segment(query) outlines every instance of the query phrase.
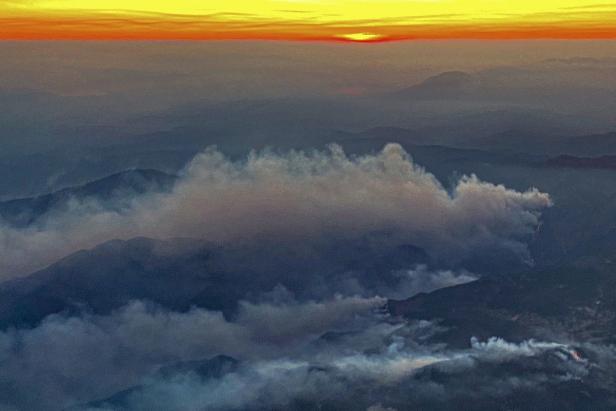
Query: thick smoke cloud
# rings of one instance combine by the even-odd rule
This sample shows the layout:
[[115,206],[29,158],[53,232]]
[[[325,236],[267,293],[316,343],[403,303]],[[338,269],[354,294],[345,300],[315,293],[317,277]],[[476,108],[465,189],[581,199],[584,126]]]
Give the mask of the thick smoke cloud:
[[[375,406],[375,398],[407,400],[408,393],[435,400],[443,388],[439,383],[423,377],[421,373],[434,372],[456,378],[487,366],[499,366],[529,359],[542,365],[539,371],[535,365],[522,381],[512,380],[510,374],[489,372],[488,382],[480,389],[493,395],[506,395],[516,389],[585,378],[595,366],[587,360],[575,357],[573,348],[561,343],[526,341],[516,344],[493,338],[486,341],[472,340],[468,349],[456,350],[425,343],[426,337],[439,332],[439,328],[430,322],[396,323],[374,310],[383,303],[383,299],[340,298],[321,302],[297,303],[244,303],[236,319],[226,321],[220,313],[197,309],[184,313],[170,312],[137,301],[108,316],[85,315],[80,317],[51,316],[35,329],[10,330],[0,334],[0,409],[57,410],[75,406],[79,409],[169,410],[286,409],[296,401],[318,402],[344,400],[347,404]],[[219,376],[204,376],[192,369],[160,373],[159,368],[193,360],[211,358],[220,354],[230,355],[240,361],[236,367]],[[123,391],[120,403],[97,401]],[[606,346],[596,352],[613,361],[615,353]],[[371,394],[364,398],[360,393],[368,388]],[[321,337],[332,332],[342,337]]]
[[221,244],[237,244],[266,241],[312,247],[326,242],[351,241],[372,236],[385,245],[410,244],[423,248],[436,260],[455,261],[489,250],[507,250],[526,260],[530,259],[525,244],[537,226],[541,210],[550,205],[549,196],[534,189],[524,192],[517,192],[498,185],[483,182],[474,176],[463,177],[449,193],[433,176],[414,164],[408,154],[398,144],[389,144],[379,154],[348,158],[338,146],[332,146],[328,152],[293,152],[283,155],[269,152],[253,153],[245,161],[233,162],[212,148],[197,156],[185,170],[183,177],[171,193],[135,198],[131,207],[120,212],[106,210],[94,202],[76,203],[67,211],[59,211],[38,225],[22,229],[0,228],[0,274],[5,278],[28,273],[79,249],[88,248],[110,239],[143,236],[158,238],[179,237],[197,237]]
[[[357,409],[367,400],[360,392],[365,389],[380,398],[386,391],[390,401],[412,401],[412,394],[430,397],[438,402],[438,395],[449,396],[441,387],[420,377],[421,372],[436,370],[442,374],[457,378],[483,366],[498,366],[527,358],[549,363],[545,358],[551,356],[558,358],[554,364],[545,367],[546,373],[528,373],[523,380],[517,381],[505,373],[491,375],[486,385],[475,387],[476,393],[490,391],[492,395],[505,396],[520,388],[537,389],[550,384],[586,377],[589,371],[587,362],[575,360],[570,354],[573,349],[563,344],[529,341],[513,344],[495,338],[484,342],[474,342],[470,349],[456,351],[440,350],[405,346],[399,339],[377,354],[351,353],[316,358],[267,360],[249,363],[219,378],[203,378],[192,372],[146,380],[145,384],[125,396],[119,405],[110,403],[89,410],[174,410],[189,409],[212,410],[253,409],[287,409],[298,401],[310,404],[338,404],[334,409]],[[392,410],[379,405],[366,408],[373,410]],[[410,402],[404,405],[411,408],[414,404]]]
[[[400,298],[477,279],[475,275],[459,267],[432,270],[432,262],[448,265],[482,253],[505,250],[520,259],[529,260],[525,244],[538,225],[541,211],[551,203],[549,196],[534,189],[521,193],[471,177],[462,177],[450,191],[414,162],[399,145],[389,144],[378,154],[349,158],[335,145],[326,152],[254,153],[243,161],[233,162],[212,148],[191,161],[171,193],[153,193],[128,200],[129,206],[114,212],[93,201],[74,202],[26,228],[0,228],[0,274],[6,278],[28,273],[73,252],[115,238],[126,239],[138,236],[158,238],[187,237],[204,239],[206,244],[226,250],[215,262],[225,272],[270,276],[275,279],[243,297],[234,297],[238,308],[226,314],[197,307],[180,313],[139,300],[103,316],[88,312],[88,301],[79,315],[50,315],[33,329],[8,329],[0,334],[0,408],[55,410],[71,407],[115,410],[114,400],[99,402],[120,392],[120,409],[138,410],[211,409],[287,409],[297,402],[331,401],[336,409],[339,394],[358,395],[361,409],[402,409],[399,404],[387,404],[382,393],[393,390],[393,398],[406,398],[401,386],[425,398],[437,398],[442,386],[418,375],[432,371],[451,376],[486,365],[541,357],[547,352],[562,352],[554,372],[534,378],[537,385],[560,379],[562,375],[583,375],[588,363],[573,364],[568,345],[531,342],[513,344],[500,340],[472,341],[467,350],[454,350],[429,342],[442,328],[426,321],[406,323],[382,312],[387,297]],[[212,379],[193,371],[161,372],[167,367],[211,358],[224,354],[239,361],[236,369]],[[428,263],[399,264],[395,271],[377,261],[400,249],[431,257]],[[342,256],[367,248],[373,254],[359,260],[358,269]],[[300,276],[286,265],[286,259],[297,258]],[[275,283],[282,278],[300,278],[288,288]],[[285,254],[280,268],[268,253]],[[163,259],[169,250],[162,246],[154,260]],[[107,246],[108,251],[128,244],[116,242]],[[152,263],[146,255],[138,264]],[[330,267],[319,262],[334,260]],[[308,290],[299,296],[298,287]]]
[[62,409],[70,404],[96,399],[138,383],[142,377],[162,365],[183,361],[208,358],[220,354],[230,355],[239,359],[250,360],[274,358],[306,351],[306,345],[327,331],[376,328],[379,335],[383,329],[373,311],[385,303],[381,298],[366,299],[350,297],[318,302],[276,304],[272,303],[252,304],[243,302],[235,321],[227,321],[221,313],[197,309],[185,313],[171,312],[137,301],[108,316],[89,316],[77,317],[51,316],[35,329],[8,330],[0,334],[0,405],[17,405],[22,409]]

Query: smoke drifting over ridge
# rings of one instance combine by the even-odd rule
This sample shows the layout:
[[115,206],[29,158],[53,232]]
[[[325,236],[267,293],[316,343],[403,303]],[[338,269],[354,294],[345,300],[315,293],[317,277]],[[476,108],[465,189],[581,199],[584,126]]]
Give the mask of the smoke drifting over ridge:
[[[509,361],[527,358],[537,358],[559,351],[566,352],[570,348],[559,344],[526,341],[518,345],[490,339],[481,346],[462,351],[424,352],[405,349],[403,345],[394,343],[381,353],[371,355],[361,354],[344,355],[332,359],[321,371],[307,360],[301,361],[279,360],[258,362],[215,380],[204,380],[190,373],[165,379],[155,379],[128,395],[121,407],[107,406],[87,408],[91,410],[108,411],[120,409],[141,410],[162,410],[198,409],[211,410],[246,409],[283,409],[299,398],[307,403],[336,403],[336,396],[348,397],[343,409],[356,409],[365,400],[357,389],[369,389],[373,394],[398,386],[419,396],[448,398],[449,394],[436,384],[412,378],[427,369],[437,369],[444,374],[455,376],[471,371],[484,363],[500,365]],[[575,364],[572,360],[564,359],[551,370],[552,376],[533,375],[518,383],[494,376],[492,381],[476,390],[486,393],[500,391],[501,396],[514,391],[522,386],[545,385],[563,380],[580,378],[587,375],[587,364]],[[356,395],[356,402],[349,404],[349,393]],[[398,403],[404,396],[393,399]],[[405,405],[410,408],[415,404]]]
[[[186,168],[171,192],[137,196],[118,212],[92,201],[75,202],[25,229],[3,227],[1,268],[6,277],[25,273],[76,250],[114,238],[151,237],[196,237],[207,241],[186,240],[186,255],[197,249],[206,251],[184,271],[160,261],[188,261],[175,257],[182,241],[159,242],[146,239],[111,242],[63,261],[31,280],[52,291],[17,301],[17,320],[24,300],[34,309],[48,301],[63,302],[52,285],[74,284],[76,294],[68,294],[65,312],[42,317],[27,328],[8,328],[0,333],[0,408],[54,410],[220,410],[333,409],[400,410],[435,405],[446,409],[461,400],[494,402],[520,392],[540,392],[571,383],[581,384],[597,370],[587,353],[602,354],[601,366],[611,367],[616,357],[610,347],[587,346],[581,358],[570,343],[526,340],[472,339],[467,347],[451,348],[437,341],[444,328],[438,321],[407,321],[384,313],[385,297],[405,298],[415,293],[472,281],[477,277],[456,264],[466,258],[504,250],[522,260],[530,260],[525,244],[539,224],[540,212],[552,203],[549,196],[534,189],[520,192],[479,180],[476,176],[463,177],[449,190],[432,175],[416,165],[399,145],[389,144],[380,153],[350,158],[336,145],[325,152],[253,153],[244,160],[233,162],[213,148],[199,155]],[[206,267],[194,274],[207,285],[206,299],[228,299],[237,305],[230,313],[206,306],[178,308],[152,304],[140,293],[148,281],[182,275],[200,265]],[[89,285],[103,284],[92,299],[114,292],[100,276],[110,271],[87,272],[102,261],[118,269],[119,276],[135,282],[131,303],[100,312],[87,299],[75,310],[70,298],[83,295],[74,275]],[[381,265],[349,269],[346,257],[367,240],[379,258],[388,258],[387,251],[429,254],[430,262],[399,263],[380,279]],[[285,263],[273,273],[269,250],[300,250],[302,270],[291,273]],[[163,282],[165,294],[184,299],[180,278],[173,286]],[[251,275],[271,275],[273,281],[255,285]],[[292,284],[307,291],[302,295],[279,279],[300,278]],[[242,273],[220,288],[215,285],[230,273]],[[227,294],[245,286],[254,294]],[[373,256],[367,253],[358,263],[369,264]],[[158,263],[169,270],[147,270]],[[320,265],[321,260],[331,260],[340,265]],[[218,257],[209,244],[224,250]],[[311,289],[316,282],[328,292]],[[143,274],[131,277],[133,269]]]
[[[445,393],[439,382],[417,376],[429,370],[456,378],[457,383],[448,385],[452,398],[467,387],[455,377],[476,370],[482,376],[481,367],[530,360],[542,365],[528,374],[523,381],[514,381],[507,372],[497,373],[491,370],[480,392],[503,396],[523,386],[538,389],[547,384],[579,379],[588,375],[591,365],[587,360],[575,360],[571,347],[565,344],[530,340],[516,344],[493,338],[486,341],[473,340],[468,349],[458,350],[422,343],[426,337],[439,332],[438,326],[425,321],[414,323],[396,322],[373,310],[384,301],[377,299],[340,298],[327,301],[278,304],[270,303],[244,304],[236,321],[225,320],[220,313],[199,309],[183,313],[172,312],[137,301],[107,316],[86,315],[77,317],[51,316],[35,329],[10,330],[0,333],[0,360],[4,363],[0,373],[0,408],[11,405],[21,409],[55,410],[80,405],[77,409],[133,410],[179,410],[284,409],[298,399],[310,402],[334,401],[338,396],[348,404],[354,394],[361,402],[370,400],[358,393],[370,386],[371,396],[409,401],[409,393],[432,401]],[[213,357],[221,353],[234,356],[240,362],[222,375],[206,376],[191,368],[172,372],[160,372],[162,366]],[[351,333],[352,338],[319,338],[325,331]],[[602,355],[611,361],[615,359],[613,350],[606,347],[587,347],[603,351]],[[83,405],[107,397],[114,398],[94,406]],[[112,395],[123,391],[119,398]]]
[[348,158],[339,146],[331,146],[328,152],[252,153],[245,161],[233,162],[212,148],[199,155],[190,163],[172,193],[147,195],[133,199],[131,207],[119,212],[106,210],[99,204],[88,202],[74,202],[68,210],[58,210],[38,225],[22,229],[0,227],[0,274],[5,278],[28,273],[79,249],[91,247],[106,240],[142,236],[157,238],[180,237],[195,237],[221,244],[265,241],[300,244],[307,247],[337,240],[351,241],[377,234],[389,245],[412,244],[424,249],[436,260],[454,261],[491,249],[505,249],[526,260],[530,259],[525,243],[538,224],[540,211],[551,204],[549,196],[534,189],[519,192],[481,181],[475,176],[463,176],[449,193],[432,175],[413,163],[409,155],[398,144],[389,144],[378,154]]
[[[8,330],[0,334],[0,361],[4,364],[0,373],[0,398],[28,409],[61,409],[73,402],[91,400],[139,382],[141,378],[162,365],[182,361],[206,358],[223,353],[242,359],[265,359],[301,353],[308,343],[327,331],[347,327],[376,327],[375,320],[370,313],[385,302],[379,298],[366,299],[351,297],[318,302],[276,304],[270,303],[255,304],[243,303],[236,319],[232,322],[225,319],[220,312],[195,309],[185,313],[173,312],[141,302],[134,302],[108,316],[86,316],[78,317],[50,316],[39,326],[33,329]],[[33,396],[28,394],[33,386],[40,387]]]

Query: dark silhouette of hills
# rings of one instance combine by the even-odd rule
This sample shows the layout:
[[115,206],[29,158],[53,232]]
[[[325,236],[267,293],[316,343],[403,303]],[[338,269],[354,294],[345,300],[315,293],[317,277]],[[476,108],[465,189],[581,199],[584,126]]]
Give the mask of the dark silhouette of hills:
[[239,295],[228,295],[239,287],[225,287],[224,278],[219,279],[215,290],[212,285],[217,273],[207,265],[211,255],[203,242],[180,239],[165,241],[159,241],[143,238],[137,238],[129,241],[110,241],[92,249],[77,252],[40,271],[26,277],[8,281],[0,284],[0,325],[4,327],[10,325],[34,325],[50,314],[63,312],[68,314],[85,309],[97,314],[105,314],[134,300],[143,299],[182,311],[187,309],[198,301],[201,293],[208,289],[217,295],[200,305],[219,309],[225,303],[236,301]]
[[70,200],[85,201],[95,201],[110,208],[120,208],[131,200],[134,196],[143,194],[147,192],[160,192],[170,190],[178,177],[152,169],[137,169],[120,172],[82,185],[67,188],[47,194],[34,197],[17,199],[0,202],[0,221],[4,220],[11,225],[21,227],[36,223],[52,210],[68,206]]
[[610,154],[616,154],[616,131],[600,134],[595,134],[583,136],[576,136],[565,139],[560,145],[556,147],[562,154],[569,154],[583,156],[598,156]]
[[311,290],[323,287],[323,276],[334,284],[338,275],[343,282],[348,272],[355,272],[357,280],[367,288],[373,286],[372,282],[386,281],[392,270],[411,267],[416,264],[426,263],[428,258],[424,251],[411,245],[398,246],[391,250],[371,249],[358,244],[337,244],[321,250],[323,256],[316,258],[300,245],[285,245],[266,242],[248,246],[238,245],[220,246],[196,239],[180,238],[161,240],[140,237],[129,240],[112,240],[89,250],[82,250],[26,277],[10,280],[0,284],[0,329],[12,326],[34,326],[50,314],[63,313],[70,315],[85,311],[97,314],[107,314],[135,300],[148,301],[172,310],[183,312],[195,306],[232,314],[240,300],[269,291],[280,284],[300,298],[312,298]]
[[616,170],[616,155],[609,155],[597,157],[582,157],[567,155],[562,155],[549,159],[545,164],[551,167],[587,168],[596,169],[612,169]]
[[555,268],[529,274],[484,278],[474,282],[416,295],[406,300],[388,302],[388,309],[391,314],[411,319],[425,319],[438,320],[447,330],[438,337],[455,346],[466,347],[473,336],[483,340],[496,335],[511,341],[520,341],[531,338],[545,338],[556,335],[571,337],[581,341],[613,343],[616,329],[616,302],[611,291],[616,285],[615,268],[611,263],[598,267],[583,267],[575,266]]

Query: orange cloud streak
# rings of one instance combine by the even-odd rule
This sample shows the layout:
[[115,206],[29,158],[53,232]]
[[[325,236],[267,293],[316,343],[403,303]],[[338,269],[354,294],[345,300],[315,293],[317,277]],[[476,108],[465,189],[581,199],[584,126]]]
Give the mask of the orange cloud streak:
[[0,16],[0,39],[9,40],[216,40],[230,39],[297,40],[314,40],[351,42],[355,41],[370,42],[421,39],[616,39],[616,11],[600,12],[584,10],[575,12],[575,19],[568,13],[544,15],[530,15],[515,21],[501,20],[457,21],[451,18],[440,21],[436,15],[427,23],[419,21],[413,24],[390,21],[343,21],[331,23],[320,23],[297,21],[242,20],[236,16],[231,20],[223,14],[205,16],[144,13],[131,15],[111,12],[106,13],[54,14]]

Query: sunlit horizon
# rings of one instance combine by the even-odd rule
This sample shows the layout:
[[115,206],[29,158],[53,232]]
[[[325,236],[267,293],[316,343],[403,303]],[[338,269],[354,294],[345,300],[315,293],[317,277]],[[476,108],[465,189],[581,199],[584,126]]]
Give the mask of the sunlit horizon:
[[365,42],[422,39],[603,39],[616,38],[616,4],[601,0],[496,1],[475,0],[357,1],[340,0],[334,1],[298,0],[288,1],[261,0],[249,1],[202,2],[190,0],[172,2],[132,0],[120,1],[35,0],[31,1],[11,0],[0,2],[0,39],[200,39],[205,40],[228,39],[319,40]]

